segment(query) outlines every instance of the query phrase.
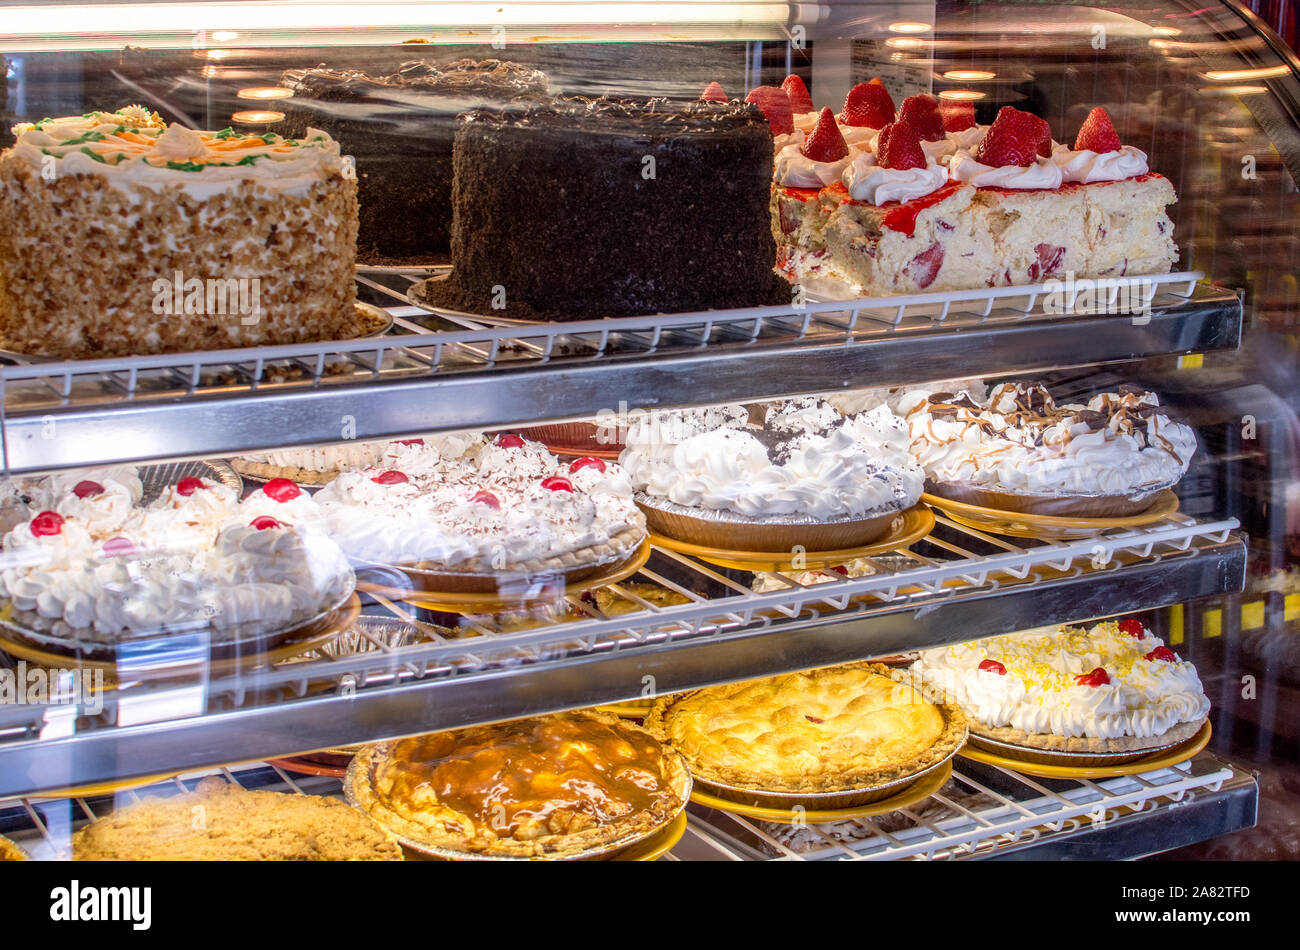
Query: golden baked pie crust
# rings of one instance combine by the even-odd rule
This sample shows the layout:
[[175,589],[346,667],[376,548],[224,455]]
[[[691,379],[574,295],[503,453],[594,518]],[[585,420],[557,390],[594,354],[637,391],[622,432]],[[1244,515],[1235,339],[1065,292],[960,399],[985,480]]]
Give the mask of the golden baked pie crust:
[[973,722],[970,730],[972,734],[1007,744],[1047,751],[1067,753],[1121,754],[1168,746],[1187,741],[1197,734],[1209,717],[1203,717],[1193,722],[1178,723],[1163,732],[1151,737],[1123,736],[1112,738],[1088,737],[1068,737],[1059,735],[1030,733],[1011,727],[989,727]]
[[[396,743],[391,741],[368,746],[356,754],[345,778],[345,791],[354,805],[369,815],[376,823],[411,847],[456,852],[475,857],[565,859],[605,848],[612,850],[646,837],[667,826],[680,812],[689,797],[690,775],[681,757],[670,749],[663,749],[663,772],[674,801],[662,816],[643,811],[573,833],[544,835],[530,840],[496,837],[486,847],[460,829],[476,826],[474,820],[452,808],[436,803],[419,807],[403,803],[397,806],[382,799],[378,790]],[[620,717],[591,710],[556,715],[555,717],[579,717],[634,732],[654,735]]]
[[26,853],[17,845],[8,839],[0,836],[0,862],[19,861],[23,861],[28,859]]
[[[777,792],[817,793],[866,789],[887,785],[923,771],[950,758],[967,739],[967,719],[958,706],[923,702],[941,718],[935,737],[927,747],[887,761],[864,763],[861,744],[834,754],[831,743],[838,737],[794,722],[789,703],[803,701],[802,709],[818,711],[801,713],[811,726],[825,725],[874,691],[907,689],[911,697],[920,698],[906,686],[892,681],[890,668],[877,663],[855,663],[702,689],[657,699],[646,720],[646,728],[683,754],[693,775],[706,782]],[[761,684],[769,684],[766,709],[756,709],[756,725],[770,735],[783,727],[777,720],[784,718],[793,737],[787,740],[820,751],[817,770],[797,770],[794,763],[774,754],[762,769],[738,761],[727,762],[723,740],[709,742],[708,753],[701,755],[700,742],[688,737],[702,717],[721,718],[733,714],[736,698],[743,693],[760,707],[764,706]],[[747,754],[754,751],[752,739],[745,741]],[[808,732],[807,736],[794,740],[794,732]],[[813,687],[800,697],[800,685]],[[905,710],[908,703],[899,701],[896,708]]]

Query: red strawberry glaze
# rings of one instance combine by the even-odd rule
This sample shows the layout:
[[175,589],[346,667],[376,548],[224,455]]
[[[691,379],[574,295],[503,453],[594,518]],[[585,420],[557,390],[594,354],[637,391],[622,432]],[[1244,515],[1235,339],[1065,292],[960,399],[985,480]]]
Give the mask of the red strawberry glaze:
[[998,661],[990,659],[984,659],[978,666],[978,670],[987,672],[991,672],[1000,675],[1007,675],[1007,671],[1004,665]]
[[270,516],[263,515],[256,518],[250,522],[250,526],[260,531],[265,530],[283,528],[282,523]]
[[1089,673],[1080,675],[1075,677],[1075,684],[1089,686],[1094,688],[1110,684],[1110,679],[1108,674],[1104,668],[1097,667]]
[[97,482],[90,480],[84,480],[77,483],[73,489],[73,494],[80,499],[98,495],[103,493],[105,489],[103,485]]
[[424,439],[416,438],[414,439],[396,440],[397,444],[412,446],[421,446],[425,445]]
[[53,536],[61,534],[64,523],[64,519],[54,511],[42,511],[31,519],[30,526],[31,533],[35,536]]
[[202,490],[206,490],[207,487],[201,478],[191,476],[180,479],[177,483],[176,488],[177,493],[185,497],[192,496],[195,491]]
[[404,473],[394,470],[387,470],[371,478],[372,482],[383,485],[391,485],[409,483],[409,478]]
[[885,213],[882,218],[882,226],[909,236],[914,236],[918,216],[921,212],[943,201],[965,185],[961,182],[949,182],[930,194],[905,203],[889,202],[881,206]]
[[487,505],[495,510],[500,510],[500,502],[496,495],[485,490],[480,490],[471,497],[471,501]]
[[[823,189],[809,188],[802,188],[783,186],[777,186],[783,189],[784,195],[801,202],[806,202],[815,198],[820,194]],[[842,184],[839,187],[843,188]]]
[[603,460],[595,457],[587,456],[573,460],[569,466],[569,472],[574,473],[585,468],[595,468],[603,474],[606,470],[606,466]]
[[1150,661],[1155,661],[1178,662],[1178,656],[1165,646],[1160,646],[1144,655],[1144,658]]
[[566,478],[559,476],[551,476],[540,481],[543,488],[553,491],[559,491],[574,492],[573,484]]
[[275,478],[266,483],[263,489],[266,496],[279,503],[286,503],[304,493],[294,482],[284,478]]
[[503,434],[496,439],[496,443],[499,447],[506,448],[522,447],[526,444],[521,437],[515,434]]

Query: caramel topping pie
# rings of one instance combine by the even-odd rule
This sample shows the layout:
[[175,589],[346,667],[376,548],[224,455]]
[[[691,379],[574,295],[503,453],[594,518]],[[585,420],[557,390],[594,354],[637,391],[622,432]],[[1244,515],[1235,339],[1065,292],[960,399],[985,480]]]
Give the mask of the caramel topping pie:
[[659,700],[645,724],[685,756],[692,773],[705,781],[772,791],[823,792],[872,787],[917,773],[953,754],[966,738],[966,720],[958,708],[929,703],[909,687],[890,680],[887,668],[876,664],[851,664],[708,688]]
[[592,712],[576,712],[425,735],[369,747],[355,759],[347,784],[356,804],[391,831],[417,845],[503,857],[564,857],[652,832],[670,822],[685,804],[688,781],[683,763],[645,730],[614,717]]

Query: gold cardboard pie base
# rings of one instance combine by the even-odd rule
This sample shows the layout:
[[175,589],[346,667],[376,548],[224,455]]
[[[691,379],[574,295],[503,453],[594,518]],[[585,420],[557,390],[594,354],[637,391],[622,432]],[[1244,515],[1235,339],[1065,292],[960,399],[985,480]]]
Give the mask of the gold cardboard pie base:
[[[1159,749],[1153,752],[1142,750],[1138,756],[1117,764],[1082,764],[1089,761],[1086,754],[1074,753],[1063,753],[1060,758],[1072,760],[1075,764],[1059,761],[1055,764],[1027,760],[992,751],[975,743],[978,737],[971,735],[971,741],[958,754],[973,761],[1004,768],[1041,778],[1080,779],[1108,778],[1147,772],[1179,764],[1193,757],[1207,746],[1213,732],[1208,718],[1199,731],[1189,739],[1170,748]],[[1046,751],[1025,748],[1025,752],[1042,753]],[[1110,757],[1103,753],[1096,757],[1104,759]]]
[[630,557],[597,567],[595,572],[565,573],[563,588],[556,584],[542,586],[517,595],[468,591],[441,591],[393,587],[363,582],[358,584],[358,591],[375,594],[431,610],[464,614],[492,613],[520,609],[527,606],[554,602],[570,596],[577,596],[586,591],[622,581],[638,572],[649,559],[651,552],[649,539],[642,541]]
[[917,505],[894,516],[888,532],[873,543],[858,547],[835,550],[808,551],[797,555],[790,550],[762,552],[731,550],[695,544],[655,534],[650,539],[658,546],[723,567],[750,572],[787,572],[827,568],[848,563],[855,559],[875,556],[903,548],[923,538],[933,530],[935,520],[933,511],[924,505]]
[[868,803],[831,809],[798,806],[776,807],[737,802],[710,792],[697,784],[692,792],[691,800],[699,805],[756,819],[781,822],[822,823],[875,816],[913,805],[938,792],[952,775],[952,763],[950,757],[917,776],[911,777],[900,787],[894,788],[889,795]]
[[1159,493],[1145,510],[1138,514],[1121,517],[1069,517],[1034,514],[980,506],[941,497],[927,492],[921,496],[922,501],[934,507],[959,524],[992,534],[1043,540],[1068,540],[1092,537],[1108,530],[1140,527],[1164,520],[1178,511],[1179,499],[1171,489]]

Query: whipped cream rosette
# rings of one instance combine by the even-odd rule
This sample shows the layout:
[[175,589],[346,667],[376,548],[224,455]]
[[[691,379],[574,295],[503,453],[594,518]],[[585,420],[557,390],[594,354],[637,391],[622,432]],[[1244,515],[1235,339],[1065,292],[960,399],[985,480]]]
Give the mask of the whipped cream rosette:
[[323,510],[330,534],[355,562],[403,567],[414,578],[429,582],[421,589],[488,593],[499,589],[498,579],[513,575],[562,575],[572,581],[634,554],[645,537],[644,522],[632,501],[632,488],[619,465],[589,456],[563,462],[538,443],[505,433],[463,456],[445,457],[435,445],[408,445],[400,456],[387,460],[402,468],[373,466],[340,475],[314,497]]
[[1007,746],[1065,754],[1108,756],[1140,755],[1190,739],[1204,725],[1210,705],[1193,664],[1180,658],[1138,621],[1130,618],[1119,623],[1103,622],[1088,629],[1070,626],[1037,629],[922,651],[916,663],[901,677],[913,687],[961,706],[970,720],[973,743],[981,738]]
[[886,531],[897,514],[917,502],[923,484],[922,473],[906,452],[906,428],[886,408],[847,418],[822,399],[805,398],[770,407],[762,425],[751,424],[744,409],[671,411],[649,415],[631,427],[622,460],[653,530],[683,542],[739,550],[777,552],[801,546],[806,550],[836,550],[870,543]]
[[163,634],[204,631],[216,651],[240,642],[293,631],[341,604],[352,592],[354,577],[340,549],[320,531],[323,520],[306,495],[289,481],[273,482],[248,503],[241,503],[232,489],[207,478],[185,477],[141,508],[134,485],[104,477],[102,482],[83,478],[52,506],[6,533],[0,553],[0,595],[8,602],[2,610],[6,627],[45,648],[107,655],[123,645]]
[[995,388],[984,402],[963,394],[911,391],[898,400],[898,410],[909,426],[911,452],[925,470],[929,490],[943,498],[992,508],[1050,516],[1099,517],[1133,515],[1148,508],[1159,493],[1175,485],[1186,471],[1197,444],[1192,428],[1172,420],[1161,409],[1157,395],[1126,385],[1118,392],[1097,394],[1085,404],[1058,404],[1042,385],[1005,383]]

